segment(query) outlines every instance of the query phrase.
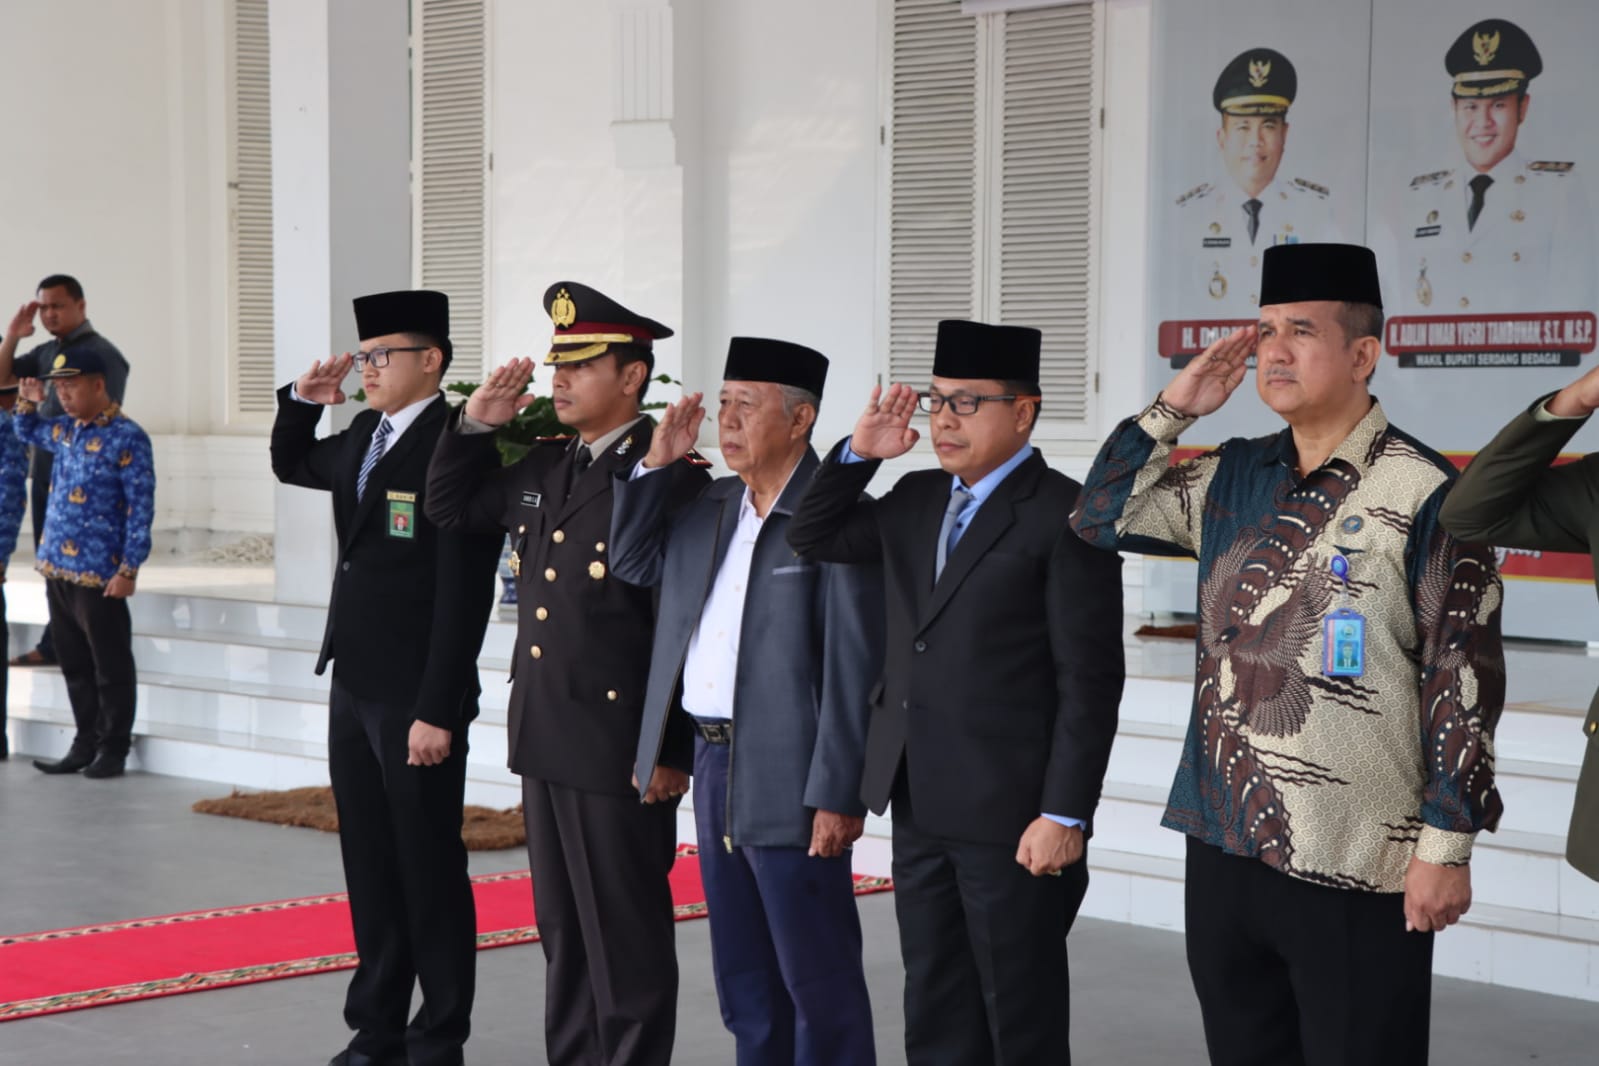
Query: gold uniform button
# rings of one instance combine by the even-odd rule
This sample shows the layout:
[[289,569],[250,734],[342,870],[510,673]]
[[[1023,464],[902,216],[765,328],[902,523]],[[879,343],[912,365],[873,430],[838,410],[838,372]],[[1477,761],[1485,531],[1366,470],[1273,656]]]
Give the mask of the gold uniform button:
[[1459,302],[1460,308],[1465,308],[1469,307],[1469,298],[1465,297],[1461,297]]
[[606,695],[609,701],[614,701],[618,699],[618,694],[616,690],[608,690]]
[[588,573],[591,578],[598,580],[605,576],[605,567],[602,562],[596,561],[589,565]]
[[530,649],[530,655],[535,659],[540,659],[542,656],[542,651],[541,647],[537,645],[533,645]]
[[595,543],[595,550],[598,552],[604,552],[605,548],[605,543],[603,541]]
[[1512,261],[1517,262],[1521,262],[1521,257],[1519,252],[1512,252]]
[[544,574],[544,576],[547,582],[554,582],[557,576],[556,571],[552,568],[547,568]]
[[1472,254],[1469,250],[1462,253],[1462,262],[1469,264],[1472,260]]
[[526,530],[526,524],[518,526],[518,534],[525,534]]
[[535,617],[540,621],[546,620],[548,616],[548,611],[545,607],[541,606],[535,610]]
[[1587,724],[1587,732],[1591,735],[1599,733],[1599,720],[1592,721]]
[[558,544],[564,542],[565,538],[564,531],[560,530],[553,531],[552,538],[553,542]]

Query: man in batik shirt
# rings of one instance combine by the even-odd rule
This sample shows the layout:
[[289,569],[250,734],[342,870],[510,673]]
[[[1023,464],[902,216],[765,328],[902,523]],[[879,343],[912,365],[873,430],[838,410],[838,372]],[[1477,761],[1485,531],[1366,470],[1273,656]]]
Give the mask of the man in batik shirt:
[[[1192,718],[1163,824],[1187,835],[1186,905],[1188,954],[1213,1064],[1413,1064],[1427,1061],[1432,934],[1457,921],[1471,903],[1469,862],[1476,832],[1496,827],[1502,808],[1492,772],[1492,732],[1504,703],[1504,669],[1499,624],[1502,590],[1490,551],[1456,542],[1437,521],[1455,472],[1447,460],[1389,423],[1368,387],[1381,352],[1381,298],[1374,257],[1366,248],[1300,243],[1264,253],[1260,323],[1215,343],[1172,381],[1150,407],[1112,432],[1088,477],[1071,524],[1086,541],[1104,549],[1193,556],[1199,560],[1198,655]],[[1222,405],[1245,377],[1253,350],[1260,398],[1289,425],[1275,436],[1229,442],[1196,458],[1168,465],[1181,432]]]

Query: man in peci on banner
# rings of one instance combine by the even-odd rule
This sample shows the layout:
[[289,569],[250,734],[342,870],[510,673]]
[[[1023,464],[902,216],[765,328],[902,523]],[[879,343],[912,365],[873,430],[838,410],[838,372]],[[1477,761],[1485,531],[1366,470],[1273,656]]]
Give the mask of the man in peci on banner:
[[1526,159],[1517,143],[1532,110],[1531,81],[1543,72],[1543,59],[1531,38],[1520,26],[1499,17],[1473,23],[1449,47],[1443,63],[1451,79],[1450,100],[1461,159],[1419,172],[1409,180],[1397,226],[1401,262],[1393,286],[1402,315],[1448,315],[1537,311],[1593,311],[1596,269],[1593,227],[1581,176],[1572,160]]

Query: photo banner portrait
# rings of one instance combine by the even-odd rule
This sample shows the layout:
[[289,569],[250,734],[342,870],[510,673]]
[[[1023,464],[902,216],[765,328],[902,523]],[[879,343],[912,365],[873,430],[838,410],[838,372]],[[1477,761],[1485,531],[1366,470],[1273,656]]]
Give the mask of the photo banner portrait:
[[[1505,421],[1599,362],[1599,254],[1587,181],[1599,171],[1599,128],[1589,102],[1599,98],[1599,70],[1589,55],[1599,36],[1599,5],[1582,0],[1517,0],[1515,4],[1451,0],[1225,0],[1204,4],[1155,0],[1148,380],[1158,389],[1213,340],[1257,319],[1260,255],[1273,244],[1318,241],[1364,243],[1376,252],[1385,295],[1384,355],[1371,384],[1389,419],[1463,467]],[[1515,582],[1505,612],[1507,634],[1599,641],[1592,566],[1586,556],[1499,551],[1502,571]],[[1188,431],[1182,454],[1205,450],[1229,438],[1276,433],[1284,424],[1254,395],[1252,376],[1226,406]],[[1153,609],[1194,610],[1193,564],[1149,560],[1147,595]],[[1591,426],[1575,437],[1570,458],[1599,445]]]

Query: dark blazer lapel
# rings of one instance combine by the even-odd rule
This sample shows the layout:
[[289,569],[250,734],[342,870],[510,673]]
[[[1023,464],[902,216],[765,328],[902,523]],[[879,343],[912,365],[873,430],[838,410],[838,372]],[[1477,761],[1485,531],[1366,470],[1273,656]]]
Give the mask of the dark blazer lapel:
[[[567,498],[556,511],[557,521],[563,521],[570,514],[609,489],[612,476],[619,471],[630,468],[645,456],[649,448],[654,424],[646,418],[638,422],[602,455],[594,456],[589,468],[578,478]],[[575,438],[563,460],[563,469],[574,460],[579,438]]]
[[718,481],[710,496],[720,497],[714,537],[712,541],[713,547],[705,590],[701,600],[702,607],[717,573],[728,552],[737,526],[745,488],[741,480],[735,477]]
[[[931,599],[920,617],[920,628],[924,628],[934,620],[979,561],[1015,521],[1015,502],[1030,495],[1044,466],[1042,458],[1036,452],[998,485],[981,507],[947,559],[945,568],[933,588]],[[939,521],[942,526],[942,512]]]
[[[389,447],[373,469],[368,481],[367,492],[356,503],[347,535],[353,537],[361,527],[380,495],[380,488],[408,454],[415,450],[424,440],[430,449],[437,441],[437,429],[448,412],[448,405],[440,393],[430,405],[424,409],[408,429]],[[360,465],[370,447],[371,439],[380,421],[374,419],[371,432],[364,434],[364,442],[359,450],[349,481],[353,493],[359,474]],[[422,486],[419,482],[413,490],[419,492]]]

